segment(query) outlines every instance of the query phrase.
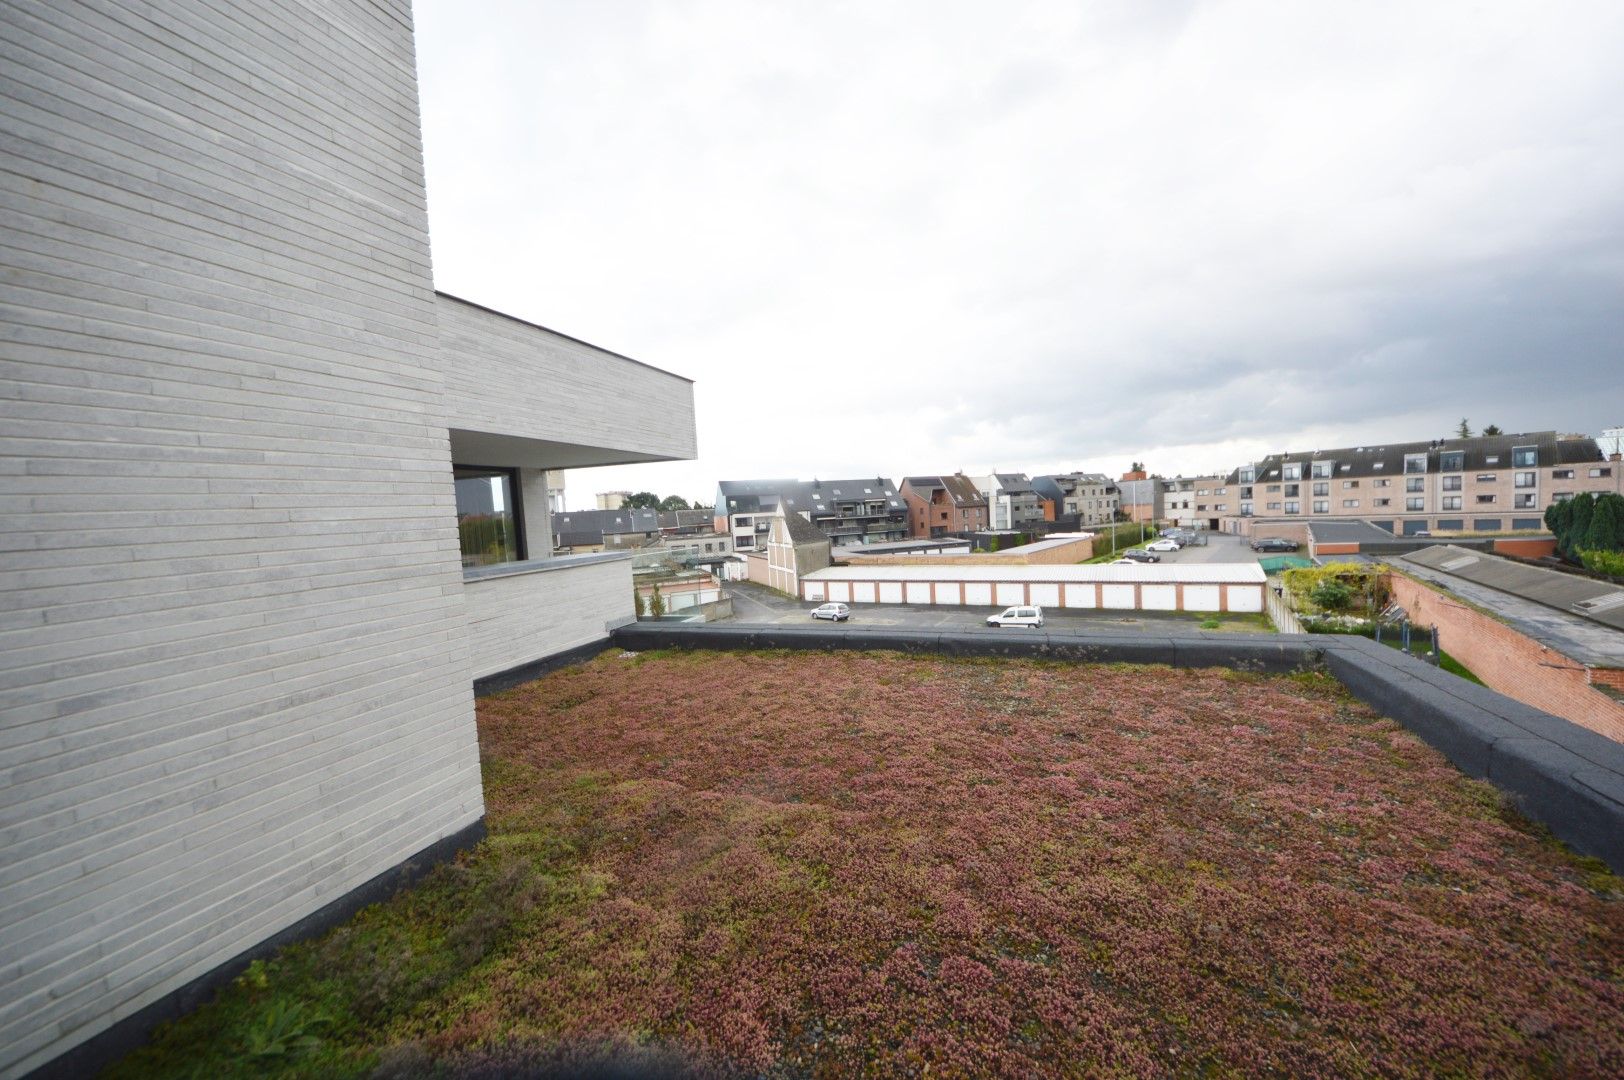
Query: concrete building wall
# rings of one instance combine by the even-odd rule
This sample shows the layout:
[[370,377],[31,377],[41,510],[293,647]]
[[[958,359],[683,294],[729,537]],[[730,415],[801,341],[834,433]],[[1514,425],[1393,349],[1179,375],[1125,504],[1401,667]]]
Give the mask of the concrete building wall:
[[[458,463],[559,469],[694,456],[697,450],[690,381],[523,321],[441,294],[436,297],[449,426],[454,429],[452,451]],[[534,440],[536,432],[548,432],[547,444]]]
[[636,619],[632,596],[631,555],[610,553],[582,557],[579,563],[565,556],[538,567],[515,569],[511,572],[469,580],[464,585],[472,676],[478,678],[506,671],[538,659],[604,639],[615,627]]
[[0,207],[4,212],[6,342],[0,408],[0,594],[0,851],[0,1075],[15,1076],[71,1047],[483,815],[425,213],[410,13],[405,1],[232,5],[176,0],[160,5],[0,3],[8,54],[0,116],[7,138]]

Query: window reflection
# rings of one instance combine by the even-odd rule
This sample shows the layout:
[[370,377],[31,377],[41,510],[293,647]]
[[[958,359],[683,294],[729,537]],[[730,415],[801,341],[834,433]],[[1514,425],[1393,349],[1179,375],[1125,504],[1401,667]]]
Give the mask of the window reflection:
[[455,494],[462,562],[465,569],[524,559],[518,522],[514,469],[454,466]]

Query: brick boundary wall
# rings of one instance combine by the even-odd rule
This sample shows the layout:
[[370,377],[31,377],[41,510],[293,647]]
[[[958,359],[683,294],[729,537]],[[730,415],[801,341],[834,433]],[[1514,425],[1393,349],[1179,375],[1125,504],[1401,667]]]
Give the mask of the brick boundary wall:
[[1510,555],[1530,559],[1538,559],[1554,556],[1556,552],[1556,542],[1554,537],[1540,537],[1536,538],[1495,538],[1491,543],[1491,550],[1497,554]]
[[1592,681],[1618,686],[1624,683],[1617,672],[1598,672],[1534,640],[1511,627],[1414,578],[1396,572],[1388,575],[1395,601],[1406,610],[1413,624],[1438,625],[1442,647],[1494,690],[1523,703],[1550,712],[1614,740],[1624,742],[1624,704],[1593,687]]
[[642,623],[616,628],[611,641],[619,648],[890,650],[919,654],[1048,658],[1081,662],[1165,664],[1178,668],[1219,667],[1279,674],[1322,665],[1352,693],[1438,749],[1467,775],[1492,782],[1523,812],[1580,852],[1601,858],[1616,872],[1624,873],[1624,745],[1374,642],[1354,636],[1182,632],[1173,634],[1126,633],[1105,631],[913,630],[894,628],[663,624]]

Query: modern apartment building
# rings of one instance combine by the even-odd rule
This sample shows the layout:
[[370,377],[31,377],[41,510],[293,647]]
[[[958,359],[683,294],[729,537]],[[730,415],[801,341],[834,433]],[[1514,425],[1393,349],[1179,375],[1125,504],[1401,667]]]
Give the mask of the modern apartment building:
[[1162,480],[1162,503],[1164,520],[1181,527],[1219,530],[1223,515],[1235,511],[1235,490],[1221,474],[1193,477],[1176,477]]
[[1223,515],[1222,526],[1229,531],[1251,532],[1258,521],[1358,517],[1402,536],[1422,532],[1538,530],[1544,528],[1543,513],[1549,505],[1584,492],[1621,492],[1620,461],[1603,456],[1594,438],[1542,432],[1277,454],[1236,470],[1224,479],[1233,492],[1232,509]]
[[906,539],[908,535],[907,508],[894,483],[882,476],[833,481],[761,480],[719,482],[714,512],[717,531],[731,535],[735,551],[765,550],[773,519],[779,510],[800,514],[819,529],[837,549]]
[[1031,482],[1033,489],[1053,504],[1056,518],[1081,527],[1105,524],[1114,521],[1119,504],[1118,486],[1103,474],[1074,472],[1066,474],[1048,474],[1034,477]]
[[1033,487],[1026,473],[994,473],[970,478],[988,504],[990,521],[988,526],[995,531],[1019,530],[1031,527],[1052,519],[1052,511],[1045,512],[1046,501]]
[[990,523],[987,501],[970,478],[962,474],[905,477],[899,490],[908,509],[910,537],[925,539],[954,535],[964,535],[986,529]]
[[334,917],[400,868],[440,856],[477,836],[484,816],[473,706],[476,679],[517,677],[536,663],[605,643],[609,628],[632,617],[630,556],[550,557],[548,470],[694,456],[692,386],[681,377],[433,290],[410,5],[402,0],[3,3],[5,164],[0,183],[5,222],[6,381],[0,384],[0,495],[6,503],[0,703],[0,1075],[94,1075],[107,1049],[200,998],[278,935]]

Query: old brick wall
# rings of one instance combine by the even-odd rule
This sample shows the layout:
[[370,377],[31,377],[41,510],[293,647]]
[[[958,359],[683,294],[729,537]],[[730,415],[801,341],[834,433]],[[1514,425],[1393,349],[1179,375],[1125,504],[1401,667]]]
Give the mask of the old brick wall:
[[1537,642],[1510,627],[1413,578],[1397,573],[1389,575],[1395,601],[1407,611],[1412,622],[1425,626],[1434,624],[1439,628],[1441,646],[1496,691],[1614,739],[1624,742],[1624,705],[1591,685],[1591,673],[1585,666]]

